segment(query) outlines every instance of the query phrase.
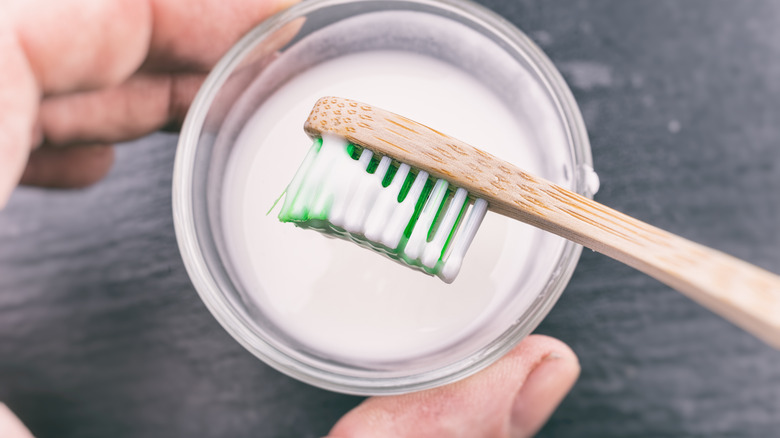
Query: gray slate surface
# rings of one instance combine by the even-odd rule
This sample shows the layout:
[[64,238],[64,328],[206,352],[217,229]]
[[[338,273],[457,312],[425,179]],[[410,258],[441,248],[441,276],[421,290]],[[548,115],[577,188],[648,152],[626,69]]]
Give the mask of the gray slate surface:
[[[172,227],[169,191],[176,136],[159,134],[121,147],[117,164],[105,182],[87,190],[71,192],[19,189],[0,218],[0,398],[11,406],[39,437],[170,437],[319,436],[361,399],[318,390],[278,374],[241,349],[220,327],[197,298],[179,258]],[[485,4],[521,27],[548,53],[570,83],[585,116],[602,185],[597,199],[629,214],[780,273],[780,4],[774,0],[602,1],[483,0]],[[780,354],[658,283],[600,255],[585,250],[569,288],[537,332],[553,335],[570,344],[582,359],[582,378],[540,435],[544,436],[777,436],[780,429]]]

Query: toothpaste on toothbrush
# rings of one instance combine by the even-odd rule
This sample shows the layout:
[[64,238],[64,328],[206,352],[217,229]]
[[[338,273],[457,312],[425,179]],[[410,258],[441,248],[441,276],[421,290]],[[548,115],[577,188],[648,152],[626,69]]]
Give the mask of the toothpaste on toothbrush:
[[302,228],[314,229],[326,235],[347,239],[408,266],[436,276],[449,284],[457,277],[466,253],[487,211],[487,203],[481,199],[472,200],[465,189],[452,187],[447,181],[430,177],[425,171],[418,171],[387,157],[379,157],[339,136],[326,134],[316,140],[285,192],[285,199],[278,217],[283,222],[291,222]]

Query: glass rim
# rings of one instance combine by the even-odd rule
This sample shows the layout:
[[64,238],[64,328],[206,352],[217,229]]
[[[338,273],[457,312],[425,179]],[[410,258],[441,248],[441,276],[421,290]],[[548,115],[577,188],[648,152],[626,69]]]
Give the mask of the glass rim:
[[[575,269],[582,247],[570,241],[565,241],[559,260],[566,261],[559,274],[548,283],[545,299],[525,311],[531,315],[511,326],[500,336],[474,354],[441,368],[408,376],[374,378],[347,376],[315,367],[291,357],[255,335],[234,312],[210,271],[197,236],[193,203],[193,182],[196,152],[203,125],[211,105],[220,89],[247,52],[259,41],[291,21],[317,10],[341,4],[358,3],[391,3],[424,5],[453,12],[501,37],[511,50],[525,57],[543,87],[547,89],[558,112],[566,135],[574,164],[592,166],[592,156],[585,126],[575,99],[560,73],[545,54],[519,29],[499,15],[482,6],[467,0],[309,0],[297,4],[267,19],[252,29],[227,52],[216,65],[198,92],[185,119],[178,143],[173,173],[172,204],[175,231],[181,256],[192,283],[207,308],[227,332],[245,348],[268,365],[287,375],[320,388],[354,395],[391,395],[431,388],[459,380],[483,369],[507,353],[538,326],[559,298]],[[592,198],[583,179],[579,177],[580,169],[574,168],[573,190]]]

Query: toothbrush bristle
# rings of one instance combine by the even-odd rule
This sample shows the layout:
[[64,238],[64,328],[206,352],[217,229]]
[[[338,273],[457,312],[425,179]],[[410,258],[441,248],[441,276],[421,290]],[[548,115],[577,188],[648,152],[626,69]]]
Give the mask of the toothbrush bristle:
[[470,199],[466,190],[452,187],[444,180],[431,178],[426,171],[416,171],[406,164],[394,162],[389,156],[377,157],[370,150],[361,148],[338,136],[325,135],[316,140],[287,189],[284,202],[278,217],[283,222],[294,222],[298,227],[315,229],[323,233],[351,240],[360,245],[377,251],[399,262],[438,277],[448,283],[452,282],[459,272],[465,254],[487,210],[487,203],[481,199]]

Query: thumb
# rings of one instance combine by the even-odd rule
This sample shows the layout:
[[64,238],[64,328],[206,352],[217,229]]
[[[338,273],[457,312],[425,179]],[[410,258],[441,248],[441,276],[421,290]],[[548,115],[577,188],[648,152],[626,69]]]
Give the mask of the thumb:
[[395,396],[370,398],[344,416],[331,431],[330,438],[439,437],[529,437],[539,430],[572,387],[579,374],[580,368],[576,355],[562,342],[546,336],[531,335],[499,361],[477,374],[454,384],[420,392]]

